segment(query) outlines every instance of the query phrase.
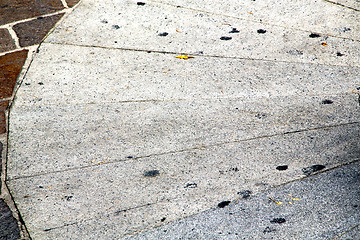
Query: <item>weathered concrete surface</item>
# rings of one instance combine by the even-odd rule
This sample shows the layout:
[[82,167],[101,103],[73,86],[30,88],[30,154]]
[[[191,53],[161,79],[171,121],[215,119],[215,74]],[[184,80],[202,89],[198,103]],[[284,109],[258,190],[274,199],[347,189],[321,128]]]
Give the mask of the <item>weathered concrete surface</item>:
[[[18,92],[11,110],[9,138],[7,183],[33,239],[108,239],[125,237],[200,213],[216,206],[219,202],[236,200],[241,192],[259,193],[280,185],[299,180],[299,191],[308,191],[310,185],[301,179],[312,174],[334,168],[339,172],[346,163],[355,168],[360,156],[360,116],[358,95],[354,89],[359,88],[359,40],[349,39],[355,35],[334,34],[334,25],[315,24],[317,32],[304,23],[304,29],[284,25],[282,20],[269,17],[273,24],[258,23],[248,19],[195,11],[187,8],[152,2],[84,0],[42,44]],[[329,21],[340,19],[339,14],[349,10],[338,5],[316,2],[311,6],[318,10],[329,5]],[[354,34],[358,28],[355,12],[344,19]],[[291,10],[308,21],[316,16],[302,14],[295,6]],[[314,218],[308,218],[305,227],[314,222],[326,228],[326,223]],[[184,53],[192,53],[194,57],[187,60],[174,58]],[[359,221],[358,215],[344,213],[353,222]],[[156,231],[145,235],[158,240]],[[345,219],[339,226],[348,227]],[[311,3],[302,3],[305,10]],[[188,8],[192,8],[194,3],[189,2]],[[233,39],[220,40],[225,36]]]

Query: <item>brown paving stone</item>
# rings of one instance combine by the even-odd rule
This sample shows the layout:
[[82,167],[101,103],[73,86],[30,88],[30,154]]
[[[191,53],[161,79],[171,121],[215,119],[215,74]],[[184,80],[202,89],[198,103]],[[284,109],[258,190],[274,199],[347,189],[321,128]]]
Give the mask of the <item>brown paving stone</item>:
[[0,99],[7,98],[11,97],[13,92],[14,87],[19,74],[21,71],[23,65],[27,57],[28,50],[21,50],[23,51],[19,51],[0,56]]
[[12,50],[16,48],[16,46],[8,30],[6,29],[0,29],[0,52],[4,52]]
[[0,134],[2,134],[6,132],[6,119],[5,110],[7,109],[8,105],[8,101],[1,101],[0,99]]
[[78,0],[66,0],[68,7],[72,7],[78,3],[80,1]]
[[17,24],[13,26],[13,28],[17,35],[19,39],[20,46],[23,47],[39,44],[46,35],[52,28],[55,24],[64,14],[60,14],[56,15],[47,17],[40,17],[36,19],[26,22]]
[[0,0],[0,25],[1,25],[24,19],[35,17],[51,13],[64,9],[63,4],[62,6],[61,0]]

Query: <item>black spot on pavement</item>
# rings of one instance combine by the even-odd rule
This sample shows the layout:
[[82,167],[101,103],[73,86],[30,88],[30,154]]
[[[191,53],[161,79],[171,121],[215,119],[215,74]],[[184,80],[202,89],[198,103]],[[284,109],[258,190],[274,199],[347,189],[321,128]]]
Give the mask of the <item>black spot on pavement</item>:
[[267,118],[266,117],[266,115],[264,114],[259,114],[259,113],[255,115],[256,118],[261,119]]
[[352,28],[344,27],[342,30],[344,32],[352,30],[350,29]]
[[137,5],[142,6],[146,4],[143,2],[137,2]]
[[287,221],[283,218],[275,218],[270,221],[272,223],[276,223],[281,224],[286,222]]
[[266,33],[266,30],[262,29],[258,29],[257,32],[257,33],[262,34]]
[[118,25],[112,25],[112,28],[116,29],[120,29],[120,26]]
[[43,186],[39,186],[39,188],[45,188]]
[[233,29],[228,33],[239,33],[240,31],[235,28],[231,28]]
[[334,102],[331,100],[326,99],[321,102],[323,104],[331,104]]
[[70,201],[73,196],[65,196],[64,198],[68,201]]
[[159,173],[160,175],[159,170],[150,170],[152,171],[148,171],[144,173],[144,176],[147,177],[154,177],[159,175]]
[[164,222],[166,219],[166,217],[164,217],[159,221]]
[[305,175],[309,175],[313,173],[321,170],[325,168],[325,166],[323,165],[312,165],[314,166],[307,167],[302,169],[302,170]]
[[107,24],[109,22],[107,20],[103,20],[100,22]]
[[316,38],[320,37],[320,35],[315,33],[312,33],[308,36],[311,38]]
[[42,82],[38,82],[39,85],[44,85],[44,83]]
[[288,169],[288,165],[280,165],[282,166],[277,166],[276,169],[280,171],[283,171]]
[[187,185],[183,188],[196,188],[197,186],[197,184],[195,183],[190,183],[186,184]]
[[340,53],[342,52],[337,52],[336,55],[339,56],[344,56],[345,54]]
[[159,33],[158,36],[167,36],[169,34],[166,32],[162,32],[164,33]]
[[266,227],[263,232],[266,233],[268,233],[273,232],[278,230],[275,229],[270,227]]
[[249,198],[252,192],[253,191],[247,190],[239,192],[237,194],[241,195],[243,199],[245,199]]
[[223,36],[219,38],[221,39],[219,40],[227,40],[225,41],[230,40],[233,38],[231,37]]
[[30,83],[25,83],[25,85],[30,85]]
[[231,203],[229,202],[231,201],[223,201],[219,203],[218,206],[219,208],[223,208]]
[[125,158],[131,159],[135,157],[132,156],[128,156]]

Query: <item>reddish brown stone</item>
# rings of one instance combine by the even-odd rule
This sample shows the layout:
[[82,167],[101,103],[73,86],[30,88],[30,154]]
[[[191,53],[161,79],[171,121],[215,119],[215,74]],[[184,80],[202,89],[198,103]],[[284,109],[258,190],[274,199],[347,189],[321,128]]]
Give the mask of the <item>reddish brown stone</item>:
[[51,13],[64,9],[63,4],[62,6],[61,0],[0,0],[0,25],[1,25],[16,21],[39,16]]
[[6,112],[2,111],[0,113],[0,134],[6,133],[6,120],[5,113]]
[[28,50],[21,50],[23,51],[19,51],[7,54],[3,56],[0,56],[0,99],[7,98],[11,97],[13,92],[14,87],[19,74],[21,71],[23,65],[27,57]]
[[13,28],[17,35],[19,39],[20,46],[23,47],[39,44],[46,35],[53,27],[56,23],[63,15],[64,14],[60,14],[56,15],[47,17],[40,17],[34,20],[29,21],[27,22],[16,24]]
[[4,52],[12,50],[16,48],[16,46],[13,39],[12,38],[8,30],[6,29],[0,29],[0,52]]
[[68,7],[72,7],[78,3],[80,1],[78,0],[66,0]]

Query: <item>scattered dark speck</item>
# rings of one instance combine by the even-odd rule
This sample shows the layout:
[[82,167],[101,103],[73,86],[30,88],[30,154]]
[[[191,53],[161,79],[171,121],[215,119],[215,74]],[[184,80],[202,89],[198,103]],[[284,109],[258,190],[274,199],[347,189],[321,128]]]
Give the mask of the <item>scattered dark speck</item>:
[[316,38],[320,37],[320,35],[315,33],[312,33],[308,36],[311,38]]
[[44,83],[42,82],[38,82],[39,85],[44,85]]
[[44,17],[40,17],[42,16],[36,18],[39,20],[44,19]]
[[197,186],[197,184],[195,183],[189,183],[183,188],[196,188]]
[[177,8],[178,8],[182,7],[178,5]]
[[231,168],[231,170],[236,172],[239,171],[237,167],[233,168]]
[[278,231],[276,229],[268,227],[266,227],[263,232],[265,233],[269,233],[271,232]]
[[233,38],[231,37],[222,36],[220,39],[221,40],[231,40]]
[[253,191],[247,190],[239,192],[237,194],[241,195],[243,199],[245,199],[249,198],[252,192]]
[[68,201],[70,201],[73,196],[65,196],[65,199]]
[[117,41],[114,41],[114,43],[117,43]]
[[162,32],[164,33],[159,33],[158,36],[167,36],[169,34],[166,32]]
[[146,4],[143,2],[137,2],[137,5],[144,6]]
[[288,169],[288,165],[283,165],[281,166],[277,166],[276,169],[280,171],[283,171]]
[[239,33],[240,31],[235,28],[231,28],[233,29],[228,33]]
[[265,114],[256,114],[255,117],[259,119],[263,119],[267,117],[266,116]]
[[352,28],[344,27],[342,30],[344,32],[352,30],[350,29]]
[[354,208],[357,208],[359,206],[357,205],[353,205]]
[[325,166],[323,165],[312,165],[314,166],[307,167],[302,169],[302,170],[305,175],[309,175],[313,173],[321,170],[325,168]]
[[292,55],[298,56],[303,55],[303,51],[295,49],[296,50],[289,50],[288,53]]
[[103,20],[100,22],[107,24],[109,22],[107,20]]
[[159,170],[150,170],[152,171],[148,171],[144,173],[144,176],[147,177],[154,177],[159,175],[159,173],[160,175]]
[[287,221],[283,218],[275,218],[270,221],[272,223],[276,223],[281,224]]
[[164,222],[166,219],[166,217],[164,217],[159,221]]
[[229,202],[231,201],[223,201],[219,203],[218,206],[219,208],[223,208],[231,203]]
[[257,32],[257,33],[262,34],[266,33],[266,30],[262,29],[258,29]]
[[112,28],[116,29],[120,29],[120,26],[118,25],[112,25]]
[[321,102],[323,104],[331,104],[334,102],[331,100],[326,99]]
[[25,85],[30,85],[30,83],[25,83]]
[[132,156],[128,156],[125,158],[131,159],[134,157]]
[[39,188],[43,188],[43,186],[39,186]]
[[345,54],[340,53],[342,52],[337,52],[336,55],[339,56],[344,56]]

